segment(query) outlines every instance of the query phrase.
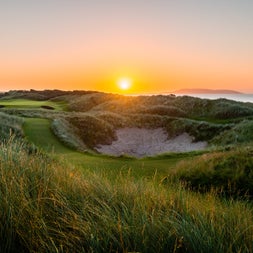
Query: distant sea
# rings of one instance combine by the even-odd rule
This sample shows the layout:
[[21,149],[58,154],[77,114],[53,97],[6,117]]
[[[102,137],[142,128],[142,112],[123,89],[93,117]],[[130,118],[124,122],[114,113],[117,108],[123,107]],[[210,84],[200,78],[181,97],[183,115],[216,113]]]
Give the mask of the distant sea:
[[209,99],[213,100],[216,99],[223,98],[236,101],[243,102],[249,102],[253,103],[253,94],[247,94],[244,93],[240,94],[174,94],[177,96],[189,96],[201,98],[205,99]]
[[[236,94],[209,94],[205,94],[201,93],[195,94],[177,94],[172,92],[171,94],[175,94],[177,96],[188,96],[201,98],[205,99],[209,99],[213,100],[223,98],[236,101],[243,102],[248,102],[253,103],[253,94],[240,93]],[[143,96],[162,95],[170,95],[170,93],[166,93],[148,94],[133,94],[129,96],[139,96],[139,95]]]

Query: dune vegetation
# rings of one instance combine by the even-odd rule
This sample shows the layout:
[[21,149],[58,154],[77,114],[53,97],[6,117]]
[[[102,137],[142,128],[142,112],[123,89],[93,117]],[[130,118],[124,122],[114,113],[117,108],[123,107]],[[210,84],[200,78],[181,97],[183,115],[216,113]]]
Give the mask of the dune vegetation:
[[22,130],[23,119],[19,117],[13,116],[0,112],[0,140],[2,141],[6,139],[8,139],[9,136],[13,134],[18,137],[24,136],[23,135],[23,128]]
[[[253,208],[252,204],[253,190],[253,138],[252,134],[253,116],[253,105],[223,99],[211,100],[188,97],[164,96],[151,96],[131,97],[87,91],[32,91],[12,91],[0,94],[0,199],[0,252],[7,252],[246,252],[253,252]],[[196,141],[206,141],[208,145],[207,149],[185,153],[169,153],[138,159],[126,156],[114,157],[99,154],[94,147],[99,144],[110,143],[117,138],[115,134],[116,130],[125,127],[134,127],[152,129],[163,128],[171,138],[187,132]]]
[[204,194],[194,193],[186,189],[180,184],[168,183],[164,185],[156,180],[136,179],[129,173],[127,177],[120,174],[116,177],[111,178],[104,174],[93,173],[79,170],[68,164],[63,165],[43,153],[29,154],[20,143],[11,141],[1,145],[0,176],[0,191],[1,197],[0,202],[1,212],[0,219],[2,225],[0,229],[1,250],[5,252],[252,252],[253,227],[252,212],[252,205],[245,201],[219,199],[215,192]]
[[237,148],[227,151],[214,152],[200,156],[201,157],[194,158],[190,161],[181,161],[175,168],[171,176],[178,180],[178,179],[192,189],[203,192],[217,190],[218,193],[226,197],[231,197],[252,200],[253,194],[253,149],[251,145],[246,147]]

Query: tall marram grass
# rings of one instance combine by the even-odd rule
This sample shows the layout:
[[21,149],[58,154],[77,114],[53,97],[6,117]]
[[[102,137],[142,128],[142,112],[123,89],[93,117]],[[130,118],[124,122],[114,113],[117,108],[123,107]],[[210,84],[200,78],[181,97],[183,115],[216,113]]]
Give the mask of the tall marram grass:
[[245,147],[235,148],[225,152],[214,152],[197,157],[187,161],[181,161],[169,176],[173,178],[177,181],[178,179],[188,186],[192,189],[203,192],[211,191],[215,189],[223,196],[237,198],[253,200],[253,156],[252,158],[253,150],[251,146]]
[[82,172],[67,165],[63,165],[42,154],[28,154],[21,144],[11,141],[0,146],[0,242],[1,252],[159,252],[253,252],[253,231],[252,206],[247,202],[229,201],[223,202],[211,193],[202,195],[184,190],[180,185],[165,186],[160,184],[156,180],[134,179],[131,174],[111,179],[105,174],[96,175],[88,172]]

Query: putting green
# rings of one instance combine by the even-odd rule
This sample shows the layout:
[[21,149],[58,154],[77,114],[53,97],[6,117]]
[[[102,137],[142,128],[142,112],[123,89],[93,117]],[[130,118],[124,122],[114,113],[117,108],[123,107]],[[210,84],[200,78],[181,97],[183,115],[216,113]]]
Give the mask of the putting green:
[[44,106],[49,107],[50,107],[55,110],[59,111],[66,110],[67,106],[67,105],[65,102],[61,101],[62,102],[44,101],[40,101],[25,99],[10,99],[6,100],[0,100],[0,105],[5,107],[6,108],[23,108],[28,109],[43,108]]

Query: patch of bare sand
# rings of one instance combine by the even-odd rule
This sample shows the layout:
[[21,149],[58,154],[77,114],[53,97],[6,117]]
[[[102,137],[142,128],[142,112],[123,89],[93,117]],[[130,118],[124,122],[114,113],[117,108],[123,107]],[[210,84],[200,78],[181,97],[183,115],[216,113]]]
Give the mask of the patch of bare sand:
[[193,142],[193,137],[186,133],[184,133],[174,138],[168,139],[168,135],[163,128],[152,129],[128,128],[124,128],[116,130],[117,140],[113,141],[111,145],[98,145],[95,149],[99,152],[105,154],[116,156],[125,155],[133,156],[138,158],[148,156],[152,156],[168,152],[186,152],[205,149],[207,146],[207,142]]

